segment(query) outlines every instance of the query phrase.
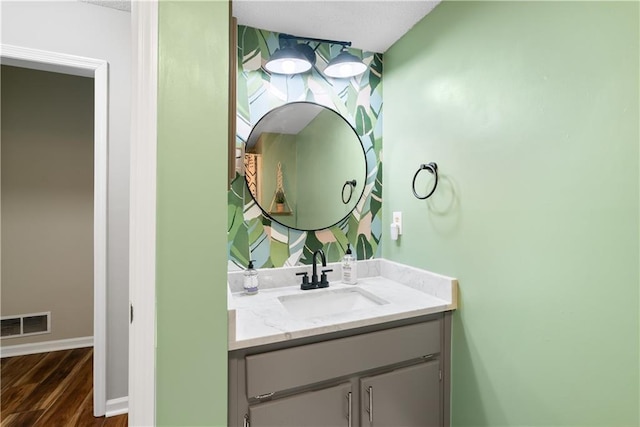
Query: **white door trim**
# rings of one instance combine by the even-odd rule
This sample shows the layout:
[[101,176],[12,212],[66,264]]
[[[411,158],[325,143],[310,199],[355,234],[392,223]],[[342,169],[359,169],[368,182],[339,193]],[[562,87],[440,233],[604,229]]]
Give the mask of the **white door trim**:
[[106,293],[107,271],[107,162],[108,96],[108,62],[103,60],[1,44],[0,49],[1,64],[94,78],[94,246],[94,374],[94,416],[101,416],[105,414],[106,404]]
[[132,316],[129,332],[129,426],[155,426],[156,371],[156,184],[158,61],[158,4],[156,0],[132,2],[132,17],[133,51],[132,74],[133,78],[130,177],[130,209],[129,294]]

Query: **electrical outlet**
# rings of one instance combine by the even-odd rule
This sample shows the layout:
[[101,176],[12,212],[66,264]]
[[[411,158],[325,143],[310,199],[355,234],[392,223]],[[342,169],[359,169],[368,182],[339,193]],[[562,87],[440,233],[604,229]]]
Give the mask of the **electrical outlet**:
[[398,211],[397,212],[393,212],[393,223],[398,225],[398,234],[401,235],[402,233],[403,228],[402,225],[402,212]]

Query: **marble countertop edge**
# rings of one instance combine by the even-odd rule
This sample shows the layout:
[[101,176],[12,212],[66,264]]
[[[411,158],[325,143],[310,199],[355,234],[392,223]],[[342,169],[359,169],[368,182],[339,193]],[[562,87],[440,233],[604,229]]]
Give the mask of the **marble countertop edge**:
[[373,326],[385,323],[433,314],[449,310],[448,305],[441,305],[427,308],[392,314],[372,318],[368,318],[330,325],[324,325],[313,328],[275,334],[263,337],[257,337],[231,342],[230,340],[228,350],[230,351],[286,341],[337,332],[369,326]]

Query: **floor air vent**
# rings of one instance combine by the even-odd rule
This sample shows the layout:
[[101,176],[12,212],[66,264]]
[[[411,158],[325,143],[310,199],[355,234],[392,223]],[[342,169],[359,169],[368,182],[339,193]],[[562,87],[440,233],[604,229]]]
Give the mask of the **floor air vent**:
[[42,313],[36,313],[13,316],[2,317],[0,320],[1,328],[0,338],[12,338],[28,336],[40,334],[50,333],[50,312],[46,312]]

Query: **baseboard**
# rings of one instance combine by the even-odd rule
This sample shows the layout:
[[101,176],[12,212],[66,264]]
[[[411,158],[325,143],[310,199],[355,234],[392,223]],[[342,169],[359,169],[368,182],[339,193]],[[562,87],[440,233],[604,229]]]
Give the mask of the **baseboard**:
[[93,346],[93,336],[87,336],[89,337],[84,337],[42,342],[7,346],[3,344],[0,348],[0,358],[27,355],[31,354],[49,352],[79,348],[89,347]]
[[105,416],[110,417],[128,413],[128,396],[120,398],[107,400],[106,405],[106,411]]

